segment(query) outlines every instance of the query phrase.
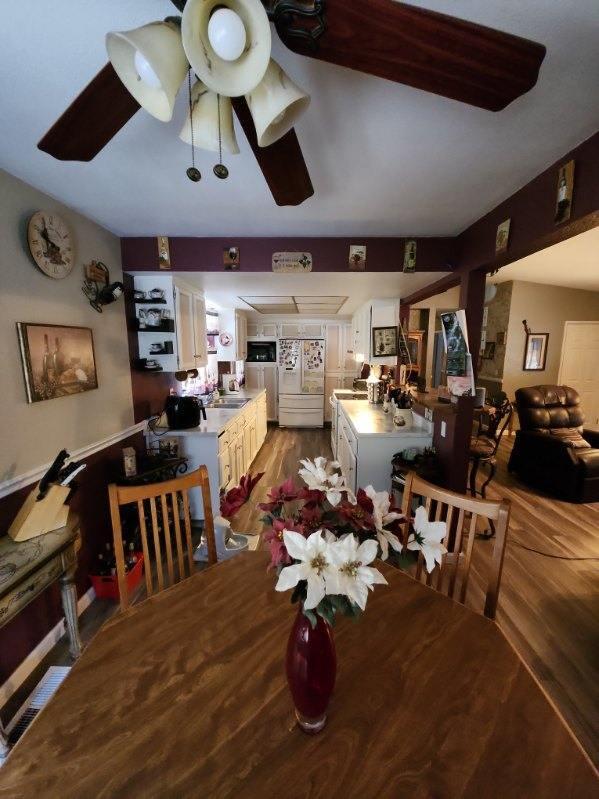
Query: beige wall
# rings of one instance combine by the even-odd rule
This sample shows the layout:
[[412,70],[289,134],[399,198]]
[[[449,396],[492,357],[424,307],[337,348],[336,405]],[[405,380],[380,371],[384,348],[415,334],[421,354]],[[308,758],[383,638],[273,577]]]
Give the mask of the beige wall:
[[[514,281],[513,285],[503,373],[503,390],[512,398],[517,388],[540,384],[552,384],[557,383],[565,321],[599,321],[599,292],[586,291],[519,281]],[[522,371],[525,342],[525,332],[521,321],[526,319],[531,331],[537,333],[549,333],[546,367],[544,371]]]
[[[123,300],[104,308],[102,315],[93,310],[82,292],[83,264],[93,259],[103,261],[109,268],[112,281],[122,277],[119,239],[101,227],[6,173],[0,170],[0,417],[1,421],[0,482],[47,464],[63,446],[71,451],[96,442],[133,425],[133,416],[124,306]],[[17,321],[42,322],[91,327],[93,332],[99,388],[82,394],[27,404],[15,324]],[[67,278],[56,281],[45,276],[34,264],[29,254],[26,233],[27,221],[33,212],[41,209],[58,211],[71,227],[75,249],[75,267]]]

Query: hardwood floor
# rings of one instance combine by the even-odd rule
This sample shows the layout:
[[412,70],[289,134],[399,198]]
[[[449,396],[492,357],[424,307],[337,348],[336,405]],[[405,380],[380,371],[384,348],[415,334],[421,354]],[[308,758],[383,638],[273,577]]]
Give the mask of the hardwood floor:
[[[498,609],[497,621],[557,706],[595,763],[599,763],[599,504],[577,505],[554,500],[518,483],[506,470],[512,440],[508,439],[501,444],[497,476],[487,491],[490,498],[506,497],[513,505]],[[235,531],[261,533],[260,513],[255,504],[264,500],[270,487],[297,473],[301,457],[331,456],[329,430],[301,430],[272,428],[252,467],[252,472],[266,471],[249,502],[239,512],[233,522]],[[475,547],[472,577],[472,602],[480,609],[480,597],[493,544],[492,540],[477,540]],[[115,608],[115,604],[95,601],[82,617],[83,639],[88,640]],[[68,656],[65,643],[61,640],[28,682],[29,689],[18,692],[22,702],[48,666],[66,663]],[[521,544],[546,553],[549,557],[523,549]],[[5,720],[11,716],[8,707],[2,714]],[[17,708],[18,696],[10,705]]]
[[[558,501],[522,484],[506,470],[513,439],[505,437],[500,446],[497,476],[486,491],[490,499],[505,498],[511,501],[511,517],[498,605],[497,622],[555,703],[594,762],[599,766],[599,503],[582,505]],[[481,588],[493,545],[492,540],[477,540],[475,547],[472,577]]]
[[273,427],[269,431],[265,442],[251,468],[252,474],[264,471],[264,476],[255,489],[250,500],[238,513],[233,521],[235,531],[259,534],[262,530],[261,518],[263,513],[256,507],[257,503],[267,501],[266,495],[271,487],[280,484],[290,476],[294,476],[300,482],[297,472],[300,467],[299,460],[303,458],[313,459],[321,455],[331,459],[332,455],[330,443],[330,428],[322,429],[293,429]]

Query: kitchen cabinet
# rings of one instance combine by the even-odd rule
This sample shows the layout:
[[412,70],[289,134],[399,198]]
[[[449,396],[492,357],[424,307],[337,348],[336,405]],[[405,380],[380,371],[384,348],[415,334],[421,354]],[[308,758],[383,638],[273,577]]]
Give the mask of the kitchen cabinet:
[[246,386],[250,389],[266,389],[266,412],[268,421],[276,421],[278,418],[278,369],[276,364],[261,364],[245,363],[245,376]]
[[357,310],[352,319],[353,348],[356,355],[361,354],[366,362],[370,360],[370,335],[371,327],[370,323],[371,313],[370,305],[366,304]]
[[248,320],[247,325],[247,338],[261,340],[276,340],[278,336],[277,324],[275,323],[253,322]]
[[320,338],[325,336],[326,328],[325,324],[318,322],[295,322],[291,323],[285,322],[280,324],[280,338]]
[[204,296],[200,293],[192,290],[177,282],[174,287],[175,297],[175,323],[177,350],[177,365],[180,370],[191,369],[206,366],[207,362],[206,311]]
[[348,370],[355,371],[356,367],[354,353],[352,330],[351,324],[349,323],[327,323],[326,328],[326,351],[325,370],[328,372],[338,372]]
[[245,314],[236,310],[234,315],[235,319],[235,338],[234,342],[235,360],[246,360],[247,356],[247,318]]

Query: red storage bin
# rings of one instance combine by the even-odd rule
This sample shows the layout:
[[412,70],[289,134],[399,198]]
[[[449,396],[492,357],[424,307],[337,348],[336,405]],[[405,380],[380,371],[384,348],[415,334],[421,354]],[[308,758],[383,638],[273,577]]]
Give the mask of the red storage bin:
[[[119,592],[117,575],[109,575],[105,576],[95,575],[89,575],[97,598],[119,600],[120,597]],[[133,567],[126,575],[127,588],[129,595],[136,588],[142,579],[143,569],[143,553],[135,553],[137,556],[137,562]]]

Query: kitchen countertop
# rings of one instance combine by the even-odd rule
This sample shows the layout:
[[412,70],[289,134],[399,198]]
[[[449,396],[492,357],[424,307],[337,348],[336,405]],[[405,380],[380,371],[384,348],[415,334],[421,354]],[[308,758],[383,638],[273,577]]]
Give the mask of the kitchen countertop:
[[430,424],[422,417],[416,414],[414,418],[416,423],[411,426],[397,427],[393,424],[391,413],[384,413],[381,405],[374,405],[362,400],[340,400],[340,406],[347,418],[356,436],[379,436],[401,438],[407,435],[429,435],[433,432]]
[[[232,421],[249,407],[251,401],[257,399],[260,395],[265,393],[265,389],[241,389],[240,391],[229,395],[225,395],[222,399],[248,399],[250,402],[239,408],[226,408],[226,409],[206,407],[206,422],[202,419],[200,423],[197,427],[180,430],[168,430],[168,436],[188,436],[192,435],[219,436]],[[162,432],[166,428],[157,428]]]

